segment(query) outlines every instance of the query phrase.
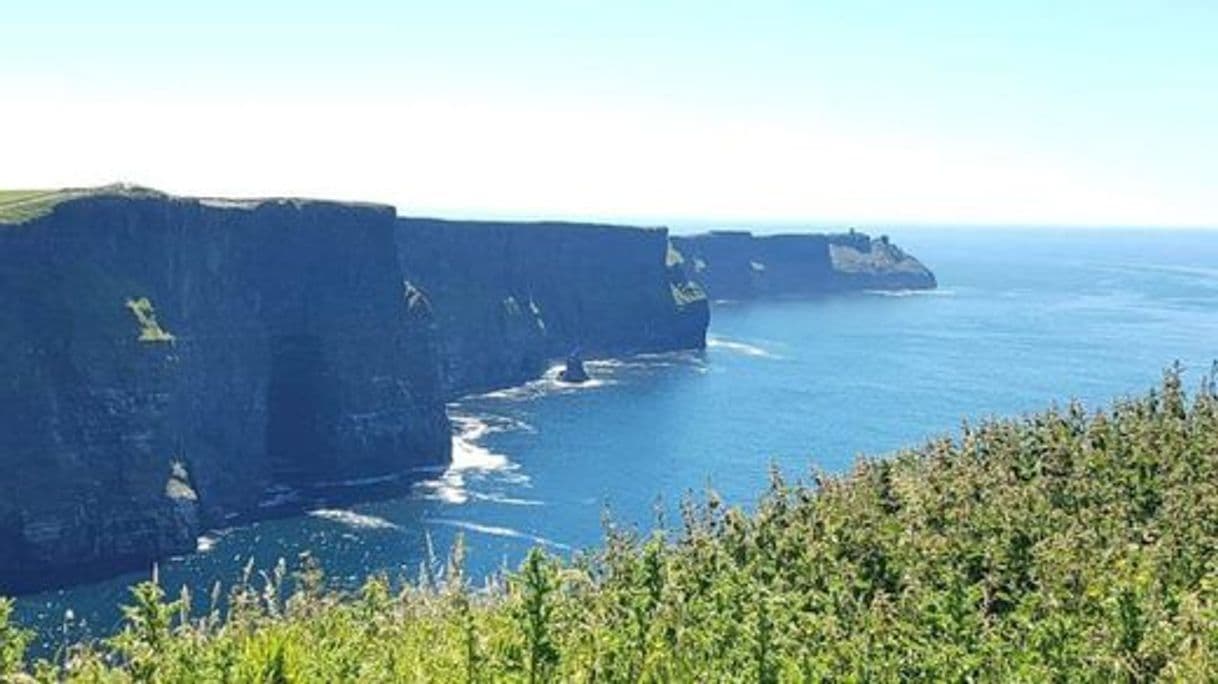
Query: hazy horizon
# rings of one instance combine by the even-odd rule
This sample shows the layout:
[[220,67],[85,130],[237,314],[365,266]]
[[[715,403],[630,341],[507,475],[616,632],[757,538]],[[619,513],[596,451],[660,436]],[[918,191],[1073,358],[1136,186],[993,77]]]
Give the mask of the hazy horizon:
[[1016,226],[1218,227],[1218,64],[1218,7],[1199,2],[1109,3],[1102,7],[1033,2],[1004,8],[952,1],[931,9],[857,3],[641,4],[455,2],[442,7],[357,0],[333,8],[310,2],[245,4],[221,0],[200,11],[131,1],[96,7],[78,1],[8,9],[0,33],[1,124],[7,132],[0,188],[98,185],[121,179],[184,195],[304,196],[392,203],[405,216],[592,220],[669,226],[680,232],[710,227],[775,228]]

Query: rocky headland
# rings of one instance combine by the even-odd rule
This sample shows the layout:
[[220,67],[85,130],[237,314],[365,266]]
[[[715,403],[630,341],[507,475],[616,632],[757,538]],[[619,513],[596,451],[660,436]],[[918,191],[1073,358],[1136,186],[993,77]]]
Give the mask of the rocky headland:
[[672,242],[686,260],[686,269],[714,300],[737,300],[778,296],[800,296],[862,290],[907,290],[934,289],[937,284],[933,273],[914,257],[904,252],[885,236],[874,238],[864,233],[851,230],[847,233],[815,234],[755,235],[746,231],[714,231],[704,234],[672,237]]

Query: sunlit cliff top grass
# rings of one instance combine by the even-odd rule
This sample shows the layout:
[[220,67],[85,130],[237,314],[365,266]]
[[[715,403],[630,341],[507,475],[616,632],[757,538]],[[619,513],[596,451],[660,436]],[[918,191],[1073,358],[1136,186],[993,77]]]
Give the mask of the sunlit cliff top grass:
[[385,211],[394,211],[387,205],[364,202],[348,202],[319,199],[278,197],[252,198],[178,197],[147,187],[125,183],[116,183],[95,187],[34,190],[0,190],[0,225],[13,225],[26,223],[47,216],[59,205],[67,201],[98,197],[112,197],[138,199],[150,198],[196,202],[211,207],[227,209],[254,209],[267,203],[296,205],[317,204],[336,205]]
[[21,223],[38,218],[50,212],[56,204],[72,196],[69,191],[61,190],[0,190],[0,224],[10,224]]
[[52,212],[56,206],[66,201],[97,196],[150,197],[166,197],[164,193],[148,188],[129,184],[117,183],[97,187],[32,190],[0,190],[0,224],[20,224],[40,218]]
[[1213,681],[1218,675],[1218,401],[1211,376],[1189,397],[1174,370],[1156,391],[1091,414],[1074,404],[1026,417],[966,426],[961,434],[883,459],[864,458],[849,472],[791,484],[777,479],[753,512],[726,507],[715,498],[684,506],[680,525],[645,536],[611,528],[602,547],[565,561],[535,550],[517,572],[475,588],[463,575],[460,545],[447,564],[427,563],[416,581],[403,585],[375,576],[354,594],[326,590],[318,569],[304,562],[288,595],[290,572],[283,565],[210,597],[167,596],[151,582],[135,589],[124,632],[109,641],[75,646],[36,666],[21,663],[27,635],[6,623],[0,603],[0,672],[26,671],[77,681],[237,682],[744,681]]

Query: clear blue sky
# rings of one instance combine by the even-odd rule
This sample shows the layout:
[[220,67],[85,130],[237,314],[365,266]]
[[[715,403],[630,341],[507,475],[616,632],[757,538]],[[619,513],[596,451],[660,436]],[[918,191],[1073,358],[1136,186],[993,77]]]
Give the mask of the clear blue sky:
[[188,6],[115,1],[6,5],[0,25],[0,187],[60,186],[129,180],[188,194],[313,195],[392,202],[405,214],[595,217],[667,222],[937,223],[1218,225],[1218,2],[740,2],[307,2],[255,3],[220,0]]

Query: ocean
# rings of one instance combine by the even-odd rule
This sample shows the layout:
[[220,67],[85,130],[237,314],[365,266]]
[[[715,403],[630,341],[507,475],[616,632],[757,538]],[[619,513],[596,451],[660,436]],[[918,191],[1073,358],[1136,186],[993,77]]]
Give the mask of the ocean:
[[[199,553],[159,563],[159,579],[172,596],[184,585],[191,587],[199,607],[217,582],[229,587],[249,565],[269,571],[281,557],[292,567],[306,551],[319,560],[335,584],[352,585],[371,572],[415,578],[428,557],[443,557],[459,533],[469,548],[469,572],[483,577],[513,566],[535,544],[567,556],[599,542],[606,523],[646,530],[673,521],[682,497],[705,497],[710,490],[730,504],[749,507],[767,486],[772,468],[791,479],[848,469],[859,454],[880,455],[958,432],[963,421],[1019,415],[1076,399],[1093,408],[1149,390],[1174,361],[1184,366],[1186,385],[1195,386],[1218,358],[1218,232],[1150,230],[1088,230],[910,229],[892,232],[893,240],[935,270],[941,287],[936,291],[860,293],[798,300],[715,302],[706,352],[661,354],[589,363],[593,382],[574,388],[556,382],[557,371],[521,387],[464,398],[449,407],[456,426],[453,468],[431,474],[401,498],[357,505],[319,502],[300,515],[210,532],[200,540]],[[18,618],[40,629],[40,653],[51,653],[64,642],[114,632],[129,585],[150,576],[145,572],[18,599]]]

